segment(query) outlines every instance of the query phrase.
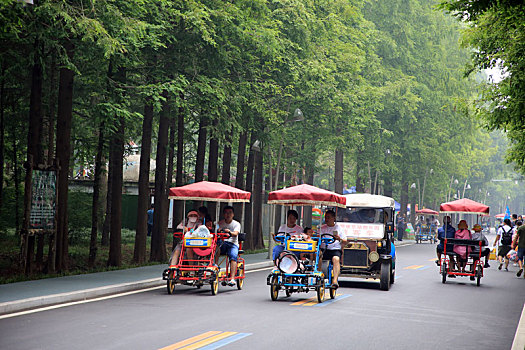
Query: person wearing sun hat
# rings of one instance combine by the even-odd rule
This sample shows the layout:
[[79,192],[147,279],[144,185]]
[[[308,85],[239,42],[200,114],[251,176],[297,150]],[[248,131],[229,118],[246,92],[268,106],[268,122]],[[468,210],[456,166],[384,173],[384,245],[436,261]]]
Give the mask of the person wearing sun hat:
[[[184,234],[185,234],[195,229],[203,223],[199,219],[199,213],[195,210],[190,210],[187,215],[186,219],[180,222],[176,229],[182,229]],[[183,240],[181,240],[176,246],[173,251],[170,258],[169,265],[171,266],[177,264],[179,259],[181,250],[182,250],[182,246]]]
[[[458,257],[458,268],[460,268],[462,272],[465,272],[465,268],[468,257],[470,250],[469,246],[454,244],[454,251]],[[455,239],[472,239],[472,235],[468,229],[468,225],[465,220],[461,220],[458,225],[458,229],[455,234]]]
[[[476,223],[473,227],[472,239],[482,241],[482,247],[481,256],[485,258],[485,262],[484,267],[486,268],[490,267],[488,261],[490,253],[489,242],[485,235],[482,232],[482,226]],[[479,249],[478,247],[474,247],[473,249],[473,253],[479,253]]]

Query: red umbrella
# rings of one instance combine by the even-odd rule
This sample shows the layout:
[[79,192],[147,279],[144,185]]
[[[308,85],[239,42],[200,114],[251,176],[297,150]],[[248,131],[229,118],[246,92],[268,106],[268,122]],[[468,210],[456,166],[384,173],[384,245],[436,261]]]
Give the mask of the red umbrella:
[[439,212],[426,208],[419,210],[416,211],[417,214],[430,215],[439,215]]
[[455,201],[440,204],[440,211],[443,213],[458,213],[479,214],[489,214],[489,207],[483,204],[474,201],[467,198],[463,198]]
[[271,192],[270,193],[268,199],[268,204],[297,205],[318,205],[320,204],[330,206],[346,207],[346,198],[342,195],[306,184],[299,185]]
[[251,194],[250,192],[244,191],[221,183],[215,182],[202,181],[183,186],[170,188],[168,197],[169,199],[184,200],[196,200],[220,202],[249,202]]

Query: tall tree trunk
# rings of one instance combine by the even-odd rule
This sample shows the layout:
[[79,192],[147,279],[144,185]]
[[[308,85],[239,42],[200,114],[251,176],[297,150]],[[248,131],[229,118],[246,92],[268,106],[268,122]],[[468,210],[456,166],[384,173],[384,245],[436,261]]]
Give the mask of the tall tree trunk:
[[168,129],[169,121],[167,115],[167,102],[165,102],[160,113],[159,127],[157,149],[156,167],[155,176],[155,199],[154,222],[151,243],[151,248],[150,261],[165,262],[167,258],[165,241],[166,239],[166,228],[167,220],[166,215],[167,211],[165,209],[167,204],[166,189],[166,164],[168,136]]
[[99,221],[100,192],[100,188],[103,168],[102,164],[102,160],[104,149],[104,129],[105,127],[104,122],[101,122],[99,127],[98,138],[97,153],[95,159],[95,169],[93,189],[92,207],[91,228],[89,252],[88,263],[88,267],[92,268],[95,264],[97,252],[97,240]]
[[134,257],[133,261],[140,264],[146,260],[147,222],[147,210],[149,209],[150,201],[149,176],[150,170],[151,139],[152,133],[153,111],[153,106],[151,98],[147,98],[144,110],[144,116],[142,128],[141,150],[140,165],[139,172],[137,222],[134,251]]
[[[216,119],[213,122],[213,130],[212,135],[210,138],[209,150],[208,167],[208,181],[216,182],[218,178],[218,158],[219,148],[218,139],[215,137],[218,123]],[[216,209],[216,202],[208,202],[208,208],[210,213],[215,213]]]
[[[64,271],[68,269],[68,212],[67,214],[69,170],[71,151],[71,136],[74,72],[66,67],[62,67],[60,71],[58,101],[56,151],[59,162],[60,169],[58,173],[58,184],[57,188],[58,192],[57,209],[57,236],[56,263],[58,271]],[[71,60],[73,56],[73,45],[67,40],[64,45],[67,54]]]
[[[184,163],[183,165],[184,155],[184,109],[181,101],[181,106],[178,110],[177,126],[177,159],[176,180],[175,185],[178,187],[183,185],[183,171]],[[183,206],[181,201],[175,201],[174,205],[173,222],[173,228],[177,227],[176,226],[176,222],[184,217],[183,210]],[[180,93],[180,98],[182,102],[184,99],[184,94]]]
[[393,197],[393,189],[392,176],[390,173],[386,173],[384,179],[385,183],[384,188],[384,195],[388,197]]
[[400,200],[401,209],[400,210],[400,214],[407,214],[408,195],[409,187],[405,172],[403,172],[402,177],[401,185]]
[[[312,206],[304,206],[304,210],[303,225],[305,227],[312,227]],[[313,166],[309,166],[306,170],[306,183],[312,185],[313,185],[314,175],[314,168]]]
[[[242,132],[239,137],[238,149],[237,156],[237,163],[236,174],[235,187],[241,189],[245,189],[244,184],[245,161],[246,153],[247,132]],[[238,219],[240,223],[245,216],[245,213],[241,211],[243,207],[241,203],[235,203],[234,207],[237,219]],[[246,222],[245,225],[242,229],[246,231]]]
[[259,152],[254,152],[254,175],[253,198],[253,225],[252,234],[254,239],[253,244],[255,249],[263,249],[264,247],[262,228],[262,220],[263,188],[263,156],[261,151],[257,151]]
[[54,139],[56,104],[57,95],[56,82],[57,73],[56,62],[56,54],[53,52],[52,57],[50,70],[49,97],[48,119],[47,142],[47,163],[50,164],[53,162],[54,154]]
[[[117,118],[116,129],[116,133],[113,135],[110,150],[111,155],[110,160],[113,164],[111,184],[112,188],[110,232],[109,242],[110,244],[109,249],[108,266],[121,266],[121,240],[122,218],[122,197],[123,175],[124,138],[125,136],[125,120],[123,115]],[[123,67],[118,67],[115,80],[122,83],[126,82],[126,69]],[[122,99],[118,95],[117,100]]]
[[3,190],[4,180],[4,174],[5,152],[5,121],[4,117],[5,107],[5,66],[6,65],[2,64],[1,76],[0,89],[0,211],[3,206],[3,200],[4,194]]
[[112,184],[112,180],[114,164],[111,159],[112,157],[112,153],[110,150],[109,154],[108,163],[107,185],[106,202],[106,206],[105,215],[102,232],[101,239],[101,246],[109,246],[109,239],[111,218],[112,198],[112,193],[113,189]]
[[196,160],[195,171],[195,182],[203,181],[204,176],[204,167],[206,147],[207,128],[208,122],[207,118],[201,115],[200,119],[198,135],[198,140]]
[[[253,149],[252,151],[250,147],[247,166],[246,177],[246,183],[245,190],[251,192],[253,196],[253,179],[254,165],[255,159]],[[245,227],[251,230],[253,229],[252,224],[253,213],[252,204],[253,200],[248,203],[246,203],[244,216],[245,214],[244,223]],[[254,232],[247,232],[246,249],[254,249],[255,244]],[[255,141],[253,135],[250,138],[250,146]]]
[[231,155],[231,140],[232,142],[233,127],[231,131],[227,136],[226,134],[226,138],[223,153],[222,166],[223,164],[222,170],[221,181],[223,184],[230,185],[231,161],[232,160]]
[[176,120],[171,114],[171,109],[169,105],[168,108],[169,128],[169,142],[168,146],[169,152],[168,158],[167,175],[167,188],[169,189],[173,184],[174,161],[175,153],[175,142],[176,124]]
[[356,156],[356,192],[359,193],[364,193],[365,190],[362,175],[362,158],[361,160],[362,151],[358,150]]
[[13,127],[12,140],[12,149],[13,147],[12,159],[14,171],[15,198],[15,229],[17,234],[21,233],[20,232],[20,204],[19,206],[20,200],[19,201],[20,194],[20,177],[18,161],[18,137],[15,131],[15,127]]
[[343,150],[338,148],[335,152],[335,167],[334,176],[335,192],[341,194],[343,193]]

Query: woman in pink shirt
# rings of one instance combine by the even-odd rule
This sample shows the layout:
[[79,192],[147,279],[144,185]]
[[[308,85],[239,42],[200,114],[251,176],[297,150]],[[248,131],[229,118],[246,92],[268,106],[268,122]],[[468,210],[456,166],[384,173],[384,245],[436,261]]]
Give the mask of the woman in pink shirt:
[[[465,268],[468,258],[468,254],[470,253],[470,249],[468,246],[460,245],[454,245],[454,251],[458,256],[458,268],[463,272],[465,272]],[[455,239],[472,239],[472,236],[470,230],[468,230],[468,226],[466,220],[461,220],[458,225],[458,229],[455,234]]]

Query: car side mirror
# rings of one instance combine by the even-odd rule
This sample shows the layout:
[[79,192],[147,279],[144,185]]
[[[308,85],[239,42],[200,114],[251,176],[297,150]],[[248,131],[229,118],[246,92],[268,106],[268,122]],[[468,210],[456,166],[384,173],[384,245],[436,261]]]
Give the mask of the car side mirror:
[[390,234],[393,234],[394,232],[394,223],[392,222],[387,222],[386,227],[386,232]]

